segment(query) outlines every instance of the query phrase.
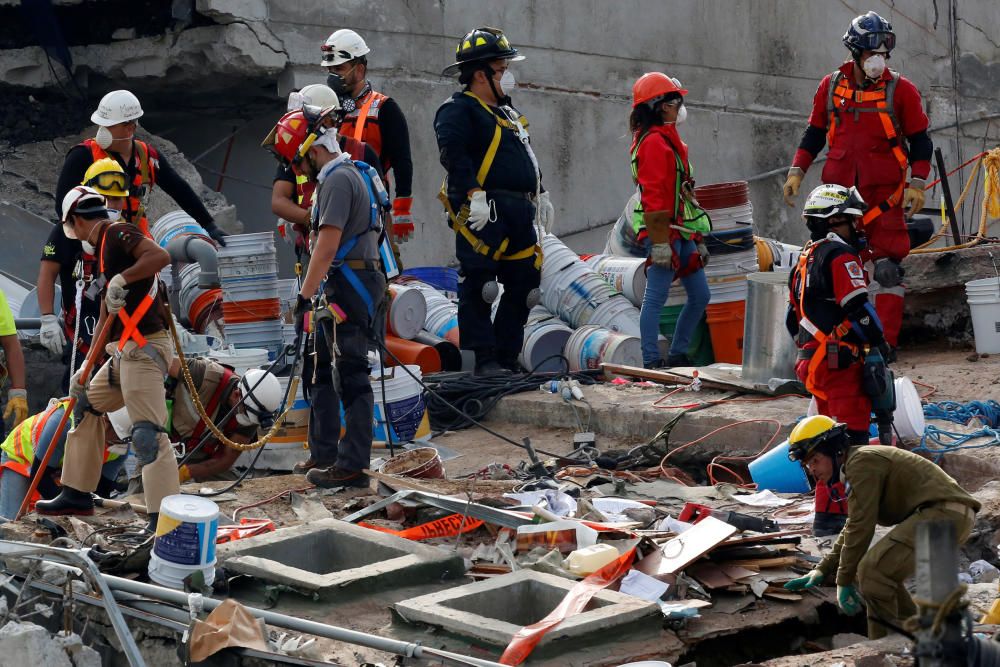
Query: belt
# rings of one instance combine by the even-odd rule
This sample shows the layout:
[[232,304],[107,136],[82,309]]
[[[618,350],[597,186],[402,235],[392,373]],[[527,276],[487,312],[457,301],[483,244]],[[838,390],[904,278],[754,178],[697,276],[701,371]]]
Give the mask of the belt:
[[380,260],[370,260],[348,259],[343,261],[343,264],[355,270],[380,271],[382,270],[382,264]]
[[486,191],[488,196],[504,196],[512,198],[518,198],[533,201],[535,197],[535,192],[523,192],[500,189],[490,189]]
[[935,502],[919,507],[917,513],[932,508],[949,511],[958,514],[974,517],[975,513],[971,506],[957,501],[947,501],[943,502]]

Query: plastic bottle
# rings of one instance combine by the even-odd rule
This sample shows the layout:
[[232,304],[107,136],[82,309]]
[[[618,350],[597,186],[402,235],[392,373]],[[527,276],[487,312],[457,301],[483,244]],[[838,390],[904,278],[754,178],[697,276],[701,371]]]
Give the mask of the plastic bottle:
[[613,545],[599,543],[592,546],[581,548],[569,554],[564,563],[566,568],[571,572],[578,575],[586,576],[599,570],[619,557],[619,552]]

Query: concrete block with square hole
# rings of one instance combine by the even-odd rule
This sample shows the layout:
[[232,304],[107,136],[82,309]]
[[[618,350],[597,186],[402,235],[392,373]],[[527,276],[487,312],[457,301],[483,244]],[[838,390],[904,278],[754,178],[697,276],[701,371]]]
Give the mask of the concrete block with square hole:
[[218,560],[230,571],[250,575],[266,582],[283,584],[302,590],[315,592],[325,599],[368,593],[393,587],[435,582],[443,579],[461,577],[465,571],[463,558],[455,553],[335,519],[325,519],[284,529],[218,546]]
[[[436,626],[456,635],[498,646],[506,646],[521,628],[541,620],[557,607],[574,585],[573,581],[557,576],[530,570],[520,571],[402,601],[394,605],[395,610],[405,621]],[[659,623],[659,607],[654,603],[614,591],[602,590],[595,595],[582,612],[568,618],[543,637],[540,647],[562,638],[581,638],[591,633],[606,637],[608,632],[623,632],[634,629],[644,629]]]

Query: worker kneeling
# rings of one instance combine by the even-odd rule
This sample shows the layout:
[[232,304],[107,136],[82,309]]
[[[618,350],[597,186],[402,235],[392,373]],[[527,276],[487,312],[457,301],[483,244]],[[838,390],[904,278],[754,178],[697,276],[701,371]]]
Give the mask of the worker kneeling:
[[[819,586],[827,576],[835,573],[838,604],[844,613],[852,615],[861,610],[862,598],[867,607],[869,637],[875,639],[887,635],[887,628],[880,620],[899,627],[903,620],[916,614],[915,605],[903,582],[915,572],[914,540],[918,523],[931,520],[952,522],[960,545],[969,538],[980,503],[960,487],[956,481],[931,461],[906,450],[879,445],[851,446],[846,424],[838,423],[826,416],[818,415],[802,420],[790,437],[789,458],[800,463],[817,480],[830,484],[842,480],[848,488],[847,502],[849,510],[847,522],[832,550],[811,573],[784,584],[789,591]],[[869,548],[876,525],[895,526],[881,540]],[[811,438],[796,437],[799,431],[815,433]]]

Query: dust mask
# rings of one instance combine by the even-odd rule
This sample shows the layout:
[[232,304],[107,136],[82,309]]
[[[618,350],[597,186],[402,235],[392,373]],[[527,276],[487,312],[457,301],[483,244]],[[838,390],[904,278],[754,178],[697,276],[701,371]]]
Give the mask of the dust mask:
[[81,241],[83,251],[87,254],[92,255],[96,255],[96,248],[92,244],[87,241]]
[[247,427],[255,425],[256,423],[249,415],[241,411],[238,411],[235,416],[238,424],[242,427]]
[[101,126],[100,125],[95,136],[95,140],[102,149],[107,149],[113,144],[113,137],[110,131],[107,127]]
[[511,69],[506,69],[500,79],[499,83],[503,94],[508,95],[516,88],[516,81]]
[[884,55],[880,54],[874,54],[865,60],[862,67],[867,77],[871,79],[876,79],[882,76],[886,67],[886,61]]
[[73,240],[79,240],[75,232],[73,224],[69,222],[63,222],[62,227],[64,234],[68,239]]
[[107,219],[112,222],[116,222],[120,220],[121,215],[121,211],[116,209],[110,209],[110,207],[107,211]]
[[686,105],[682,104],[679,109],[675,123],[677,125],[681,125],[686,121],[687,117],[687,109]]

